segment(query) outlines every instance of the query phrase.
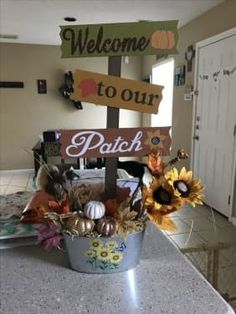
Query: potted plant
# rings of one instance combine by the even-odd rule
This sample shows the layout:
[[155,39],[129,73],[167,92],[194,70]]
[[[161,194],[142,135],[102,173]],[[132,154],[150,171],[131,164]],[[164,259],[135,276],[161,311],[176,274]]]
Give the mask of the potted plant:
[[[175,229],[174,223],[170,220],[170,214],[187,204],[194,206],[203,202],[203,186],[199,179],[192,179],[192,172],[182,168],[179,172],[175,167],[166,172],[166,167],[172,165],[177,161],[186,157],[183,151],[179,151],[177,157],[166,164],[162,161],[158,152],[151,152],[148,157],[148,165],[152,175],[152,179],[148,185],[138,186],[135,193],[131,195],[129,188],[118,188],[114,198],[107,198],[103,190],[103,185],[88,185],[82,184],[72,187],[66,194],[66,206],[64,201],[49,201],[47,209],[44,213],[45,222],[39,229],[38,244],[42,245],[47,249],[60,246],[60,241],[64,239],[71,266],[74,270],[91,273],[109,273],[127,270],[136,266],[139,261],[144,233],[147,222],[151,221],[160,228],[169,229]],[[65,206],[70,209],[65,211]]]

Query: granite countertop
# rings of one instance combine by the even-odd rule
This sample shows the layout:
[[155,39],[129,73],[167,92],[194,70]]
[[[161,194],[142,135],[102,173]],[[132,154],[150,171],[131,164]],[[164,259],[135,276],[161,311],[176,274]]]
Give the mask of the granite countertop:
[[150,225],[146,231],[142,256],[140,263],[136,268],[122,273],[108,274],[88,274],[71,271],[65,251],[55,251],[48,253],[34,246],[16,248],[0,251],[0,263],[1,313],[8,314],[76,314],[80,313],[113,314],[145,314],[213,314],[235,313],[232,309],[201,275],[173,245],[159,230]]

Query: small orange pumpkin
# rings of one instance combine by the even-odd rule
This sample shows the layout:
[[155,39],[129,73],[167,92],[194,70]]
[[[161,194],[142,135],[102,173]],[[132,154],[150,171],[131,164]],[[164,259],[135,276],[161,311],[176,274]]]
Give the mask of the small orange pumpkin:
[[172,49],[175,45],[175,35],[173,31],[167,30],[169,31],[163,30],[158,30],[154,32],[153,33],[151,36],[151,46],[156,49],[168,50]]

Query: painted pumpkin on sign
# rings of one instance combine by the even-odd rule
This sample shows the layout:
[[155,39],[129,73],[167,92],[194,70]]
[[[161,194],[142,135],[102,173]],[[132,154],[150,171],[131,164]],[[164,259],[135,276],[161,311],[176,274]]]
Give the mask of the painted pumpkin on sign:
[[159,31],[155,31],[151,36],[151,46],[156,49],[168,50],[172,49],[175,45],[175,34],[171,31],[161,30],[157,30]]
[[99,219],[103,217],[105,213],[105,207],[103,203],[99,201],[90,201],[85,205],[84,210],[84,214],[87,218],[92,219]]
[[98,232],[100,234],[104,236],[111,236],[115,234],[116,233],[117,225],[116,220],[114,218],[110,217],[104,217],[97,222],[96,229]]

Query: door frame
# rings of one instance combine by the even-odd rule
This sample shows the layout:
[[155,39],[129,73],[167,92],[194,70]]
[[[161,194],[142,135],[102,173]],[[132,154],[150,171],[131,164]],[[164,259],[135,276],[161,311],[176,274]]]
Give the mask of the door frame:
[[[233,28],[208,38],[196,43],[195,61],[194,72],[194,81],[193,104],[192,121],[191,144],[191,159],[190,161],[191,169],[194,169],[194,142],[193,138],[195,133],[195,128],[197,103],[198,89],[197,91],[199,73],[198,72],[200,49],[211,44],[233,36],[236,35],[236,27],[233,27]],[[234,142],[233,165],[233,172],[231,180],[231,199],[229,207],[229,221],[233,222],[236,226],[236,196],[236,194],[234,198],[235,181],[236,177],[235,171],[236,173],[236,136],[234,136]],[[235,212],[233,213],[233,208],[234,202],[235,204]],[[235,215],[233,218],[233,214],[234,214]]]

